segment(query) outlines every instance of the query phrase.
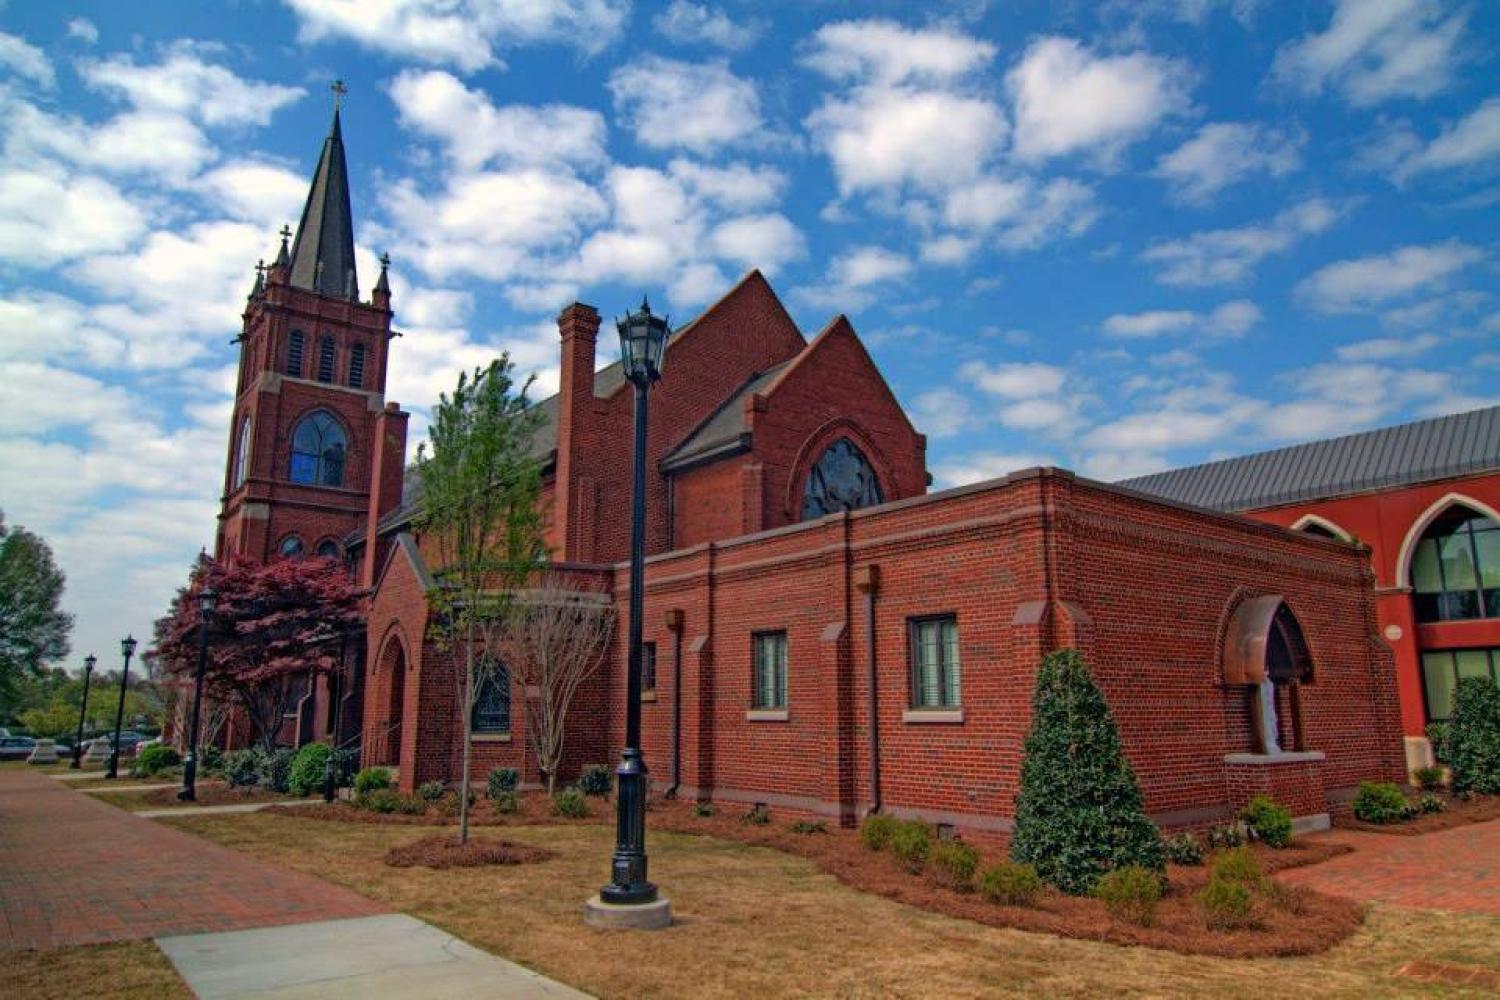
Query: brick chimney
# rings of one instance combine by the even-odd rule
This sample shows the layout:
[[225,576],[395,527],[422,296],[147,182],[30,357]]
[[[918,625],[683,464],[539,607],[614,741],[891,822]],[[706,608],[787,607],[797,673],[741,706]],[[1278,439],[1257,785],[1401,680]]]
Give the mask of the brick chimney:
[[397,402],[387,402],[376,419],[372,452],[371,493],[360,581],[363,587],[373,586],[380,562],[384,557],[384,549],[379,543],[377,527],[381,519],[399,506],[402,500],[407,429],[409,414],[401,410]]
[[596,341],[601,319],[595,307],[575,302],[564,309],[558,317],[561,346],[561,368],[557,415],[554,511],[556,539],[560,546],[555,558],[567,561],[587,561],[592,555],[592,491],[583,479],[581,470],[586,469],[590,424],[594,415],[594,373]]

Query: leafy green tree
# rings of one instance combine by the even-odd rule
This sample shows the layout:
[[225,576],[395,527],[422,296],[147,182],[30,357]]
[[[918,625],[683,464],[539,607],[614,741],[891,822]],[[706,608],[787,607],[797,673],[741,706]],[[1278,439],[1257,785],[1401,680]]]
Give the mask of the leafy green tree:
[[530,452],[530,441],[541,417],[526,400],[531,380],[517,387],[508,355],[503,355],[484,368],[461,374],[453,394],[444,394],[433,411],[428,440],[419,447],[416,464],[422,509],[415,525],[437,548],[440,585],[432,596],[434,639],[453,656],[464,739],[459,793],[461,842],[467,842],[473,710],[482,686],[499,670],[500,641],[513,609],[515,591],[524,586],[545,555],[540,511],[541,463]]
[[1160,872],[1164,868],[1158,832],[1144,811],[1143,798],[1131,766],[1122,751],[1116,724],[1080,653],[1067,648],[1048,655],[1041,665],[1034,692],[1032,729],[1026,739],[1011,854],[1015,861],[1032,865],[1043,880],[1072,895],[1089,894],[1106,872],[1133,865]]
[[8,528],[0,511],[0,695],[8,694],[22,675],[37,675],[46,663],[62,659],[68,654],[73,618],[59,608],[65,582],[64,574],[55,564],[50,547],[41,537],[19,526]]
[[1444,750],[1444,758],[1452,769],[1454,790],[1461,793],[1474,792],[1500,795],[1500,686],[1488,678],[1469,677],[1459,680],[1455,693],[1454,712],[1448,727]]

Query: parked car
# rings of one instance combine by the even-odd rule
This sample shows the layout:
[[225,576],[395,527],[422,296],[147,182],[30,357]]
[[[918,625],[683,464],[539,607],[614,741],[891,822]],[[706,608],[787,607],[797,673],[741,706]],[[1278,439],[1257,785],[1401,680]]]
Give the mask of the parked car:
[[36,739],[29,737],[19,736],[0,737],[0,760],[24,760],[28,758],[36,745]]
[[[120,752],[122,756],[134,755],[141,744],[145,743],[149,739],[143,734],[130,730],[121,730],[120,735]],[[108,752],[113,744],[113,732],[107,732],[85,742],[85,752],[89,749],[91,745],[97,743],[103,751]]]

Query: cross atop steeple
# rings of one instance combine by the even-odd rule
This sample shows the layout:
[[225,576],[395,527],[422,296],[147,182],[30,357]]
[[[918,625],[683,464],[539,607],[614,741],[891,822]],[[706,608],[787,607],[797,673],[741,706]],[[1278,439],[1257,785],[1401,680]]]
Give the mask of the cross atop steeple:
[[334,95],[334,104],[336,113],[341,109],[344,97],[349,90],[342,79],[336,79],[331,86],[331,90]]

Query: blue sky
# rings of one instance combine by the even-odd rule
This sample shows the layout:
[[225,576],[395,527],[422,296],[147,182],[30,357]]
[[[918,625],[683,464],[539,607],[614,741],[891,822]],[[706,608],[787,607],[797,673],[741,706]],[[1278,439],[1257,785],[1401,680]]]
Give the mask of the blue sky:
[[423,435],[425,410],[462,368],[506,349],[549,392],[556,384],[555,312],[575,297],[617,314],[647,292],[684,321],[752,266],[762,267],[808,334],[847,311],[921,431],[939,487],[1046,461],[1106,479],[1496,402],[1500,382],[1498,5],[1430,0],[870,3],[638,3],[621,0],[246,0],[236,3],[11,3],[0,7],[0,509],[50,538],[69,577],[67,604],[79,617],[73,660],[149,630],[198,548],[211,543],[224,463],[238,319],[257,258],[273,255],[277,228],[296,221],[331,109],[330,80],[348,81],[345,123],[363,287],[373,284],[375,256],[390,252],[398,327],[388,394],[414,412],[412,446]]

